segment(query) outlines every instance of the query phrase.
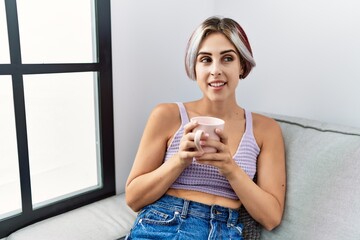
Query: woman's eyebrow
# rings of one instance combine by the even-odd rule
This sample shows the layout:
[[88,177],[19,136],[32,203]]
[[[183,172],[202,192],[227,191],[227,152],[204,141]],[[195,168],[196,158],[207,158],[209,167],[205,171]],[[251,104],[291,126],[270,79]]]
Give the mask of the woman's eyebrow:
[[202,55],[213,55],[211,53],[207,52],[198,52],[197,56]]
[[[228,49],[230,50],[225,50],[220,52],[220,56],[221,55],[231,52],[232,52],[236,54],[238,53],[234,50],[232,49]],[[202,55],[210,55],[211,57],[212,53],[206,52],[200,52],[197,54],[197,56]]]
[[230,52],[232,52],[236,54],[238,53],[234,50],[232,49],[228,49],[230,50],[226,50],[219,53],[222,55]]

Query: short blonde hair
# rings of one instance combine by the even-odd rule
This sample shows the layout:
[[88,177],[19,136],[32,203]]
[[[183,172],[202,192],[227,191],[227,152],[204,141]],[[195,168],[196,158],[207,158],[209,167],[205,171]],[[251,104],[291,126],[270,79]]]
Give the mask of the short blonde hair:
[[236,48],[240,57],[240,63],[244,72],[239,78],[245,78],[256,64],[254,60],[250,44],[247,37],[245,32],[241,26],[237,22],[232,19],[228,18],[222,18],[214,16],[205,20],[193,33],[190,38],[186,49],[185,62],[186,73],[191,80],[196,80],[196,74],[195,70],[196,60],[199,49],[199,47],[202,42],[210,33],[219,32],[225,35],[229,40]]

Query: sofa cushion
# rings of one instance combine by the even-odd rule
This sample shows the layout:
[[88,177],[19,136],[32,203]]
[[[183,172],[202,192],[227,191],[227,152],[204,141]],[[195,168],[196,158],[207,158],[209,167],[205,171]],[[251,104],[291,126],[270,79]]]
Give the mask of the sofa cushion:
[[263,230],[261,239],[277,240],[316,239],[360,239],[360,148],[360,129],[341,126],[297,118],[272,115],[281,125],[285,141],[287,173],[287,190],[285,211],[281,225],[270,232]]
[[50,218],[26,227],[15,232],[10,235],[6,240],[28,240],[30,239],[43,240],[114,240],[126,235],[132,226],[136,216],[134,212],[126,206],[124,193],[119,195],[110,197],[63,214]]

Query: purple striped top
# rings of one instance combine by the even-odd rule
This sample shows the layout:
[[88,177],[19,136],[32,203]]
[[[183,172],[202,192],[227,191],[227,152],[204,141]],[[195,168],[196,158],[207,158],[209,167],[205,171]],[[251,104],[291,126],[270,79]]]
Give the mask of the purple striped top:
[[[238,199],[238,198],[226,178],[221,175],[216,167],[200,164],[193,160],[192,164],[187,167],[173,184],[170,188],[177,189],[182,189],[198,191],[208,193],[233,199]],[[260,150],[253,135],[252,118],[251,112],[245,110],[246,128],[236,152],[233,157],[236,162],[247,174],[252,180],[256,172],[257,158],[259,154]],[[180,141],[183,135],[184,129],[184,125],[188,123],[189,119],[185,107],[182,103],[177,103],[180,111],[182,124],[175,134],[173,139],[167,150],[164,161],[166,161],[178,152]]]

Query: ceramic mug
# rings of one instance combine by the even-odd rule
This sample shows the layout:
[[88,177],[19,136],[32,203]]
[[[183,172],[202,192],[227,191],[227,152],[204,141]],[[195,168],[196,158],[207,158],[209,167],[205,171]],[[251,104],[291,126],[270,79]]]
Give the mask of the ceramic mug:
[[209,153],[213,153],[217,151],[215,148],[211,147],[202,147],[200,143],[201,138],[204,133],[206,133],[209,135],[209,139],[217,140],[219,141],[220,140],[219,136],[215,133],[215,129],[224,129],[224,124],[225,124],[224,120],[218,118],[205,116],[199,116],[197,117],[191,118],[191,121],[195,121],[199,124],[197,127],[193,129],[193,132],[195,132],[194,142],[196,147],[199,151],[203,151]]

